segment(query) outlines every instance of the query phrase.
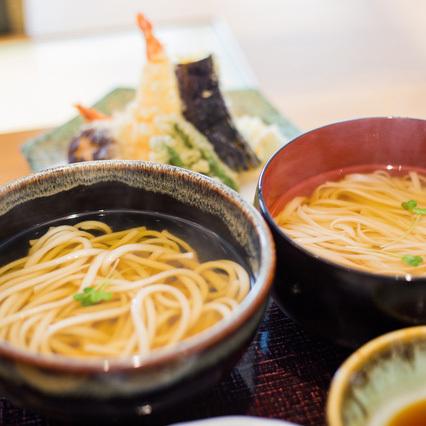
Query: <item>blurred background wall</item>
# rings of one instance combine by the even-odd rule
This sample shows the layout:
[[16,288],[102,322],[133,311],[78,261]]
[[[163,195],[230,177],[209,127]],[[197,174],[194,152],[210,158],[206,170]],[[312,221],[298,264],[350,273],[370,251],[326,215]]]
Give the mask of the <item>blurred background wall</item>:
[[135,11],[144,11],[157,25],[201,17],[212,16],[223,18],[228,24],[242,47],[263,91],[286,113],[302,126],[310,127],[339,119],[363,115],[396,114],[426,116],[425,100],[426,96],[426,24],[426,0],[175,0],[0,0],[0,8],[11,2],[21,4],[25,31],[29,36],[39,39],[110,32],[133,27]]

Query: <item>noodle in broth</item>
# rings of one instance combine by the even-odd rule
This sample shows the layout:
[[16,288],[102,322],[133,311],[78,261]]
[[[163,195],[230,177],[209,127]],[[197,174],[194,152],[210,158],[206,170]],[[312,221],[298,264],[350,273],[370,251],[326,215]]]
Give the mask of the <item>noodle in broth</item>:
[[250,284],[249,275],[243,267],[231,260],[199,261],[196,253],[189,244],[167,231],[154,231],[141,226],[114,233],[106,223],[98,221],[85,221],[73,226],[67,225],[52,227],[38,239],[30,241],[30,248],[27,256],[11,262],[0,268],[0,339],[20,348],[36,353],[84,358],[126,357],[149,354],[153,350],[173,345],[209,328],[230,315],[248,293]]
[[275,218],[278,225],[293,241],[316,254],[337,263],[375,273],[402,275],[426,275],[426,216],[426,177],[412,170],[406,176],[391,176],[388,172],[380,170],[372,173],[357,173],[349,174],[339,181],[327,182],[317,187],[309,197],[294,197]]

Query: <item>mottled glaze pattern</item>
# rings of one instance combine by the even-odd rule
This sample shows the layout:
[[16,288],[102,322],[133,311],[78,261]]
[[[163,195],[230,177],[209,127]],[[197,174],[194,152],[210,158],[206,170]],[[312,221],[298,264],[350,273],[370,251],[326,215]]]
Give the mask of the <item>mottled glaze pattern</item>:
[[[251,240],[250,223],[241,219],[241,214],[252,216],[251,209],[237,194],[223,185],[219,193],[212,189],[217,187],[212,180],[206,178],[200,174],[192,173],[183,169],[176,173],[176,168],[172,166],[134,161],[117,160],[115,161],[87,162],[70,167],[66,166],[58,168],[53,172],[41,173],[32,177],[19,180],[0,189],[0,215],[5,214],[17,205],[42,197],[46,197],[81,186],[88,186],[103,182],[120,182],[133,188],[167,195],[190,206],[221,218],[238,242],[245,247],[254,263],[256,256],[255,248]],[[239,204],[223,203],[222,199],[231,201],[232,197],[238,200]],[[114,173],[111,173],[111,164],[113,164]],[[251,265],[256,270],[259,265]]]
[[69,414],[80,417],[132,415],[147,415],[170,406],[213,385],[233,366],[251,340],[264,312],[274,271],[275,258],[273,242],[267,227],[256,210],[241,199],[237,193],[204,176],[174,167],[134,161],[106,161],[82,163],[50,170],[18,180],[0,188],[0,241],[9,238],[21,229],[69,214],[105,209],[137,209],[171,214],[196,222],[226,238],[245,258],[252,270],[254,277],[254,286],[233,316],[203,333],[179,344],[174,348],[160,350],[143,359],[99,361],[78,361],[57,356],[53,357],[33,355],[0,342],[0,388],[3,394],[19,404],[30,407],[56,417],[63,417]]
[[327,415],[329,426],[385,426],[392,416],[404,407],[415,401],[426,399],[426,327],[421,326],[399,330],[380,337],[367,344],[354,353],[338,370],[333,380],[328,400]]
[[370,273],[346,267],[317,256],[292,241],[276,224],[274,217],[282,207],[280,198],[299,184],[316,176],[341,169],[363,167],[371,165],[400,166],[426,168],[426,120],[403,118],[380,117],[354,120],[332,124],[308,132],[298,137],[276,152],[263,169],[258,185],[258,206],[272,230],[277,249],[277,271],[274,288],[274,297],[283,310],[308,329],[344,346],[356,347],[381,334],[399,328],[426,323],[426,277],[421,277],[389,276]]

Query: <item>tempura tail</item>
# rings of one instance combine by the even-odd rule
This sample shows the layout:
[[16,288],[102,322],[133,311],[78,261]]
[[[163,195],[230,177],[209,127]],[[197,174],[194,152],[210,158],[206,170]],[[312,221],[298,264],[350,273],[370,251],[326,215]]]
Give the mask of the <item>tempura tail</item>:
[[79,114],[83,117],[85,121],[90,122],[98,120],[107,120],[111,118],[110,116],[103,113],[99,111],[94,108],[90,108],[86,107],[81,104],[74,104],[75,108],[78,110]]
[[149,62],[153,62],[162,61],[168,58],[161,42],[157,39],[153,33],[153,28],[151,23],[142,12],[137,15],[137,24],[143,34],[145,38],[146,44],[147,58]]

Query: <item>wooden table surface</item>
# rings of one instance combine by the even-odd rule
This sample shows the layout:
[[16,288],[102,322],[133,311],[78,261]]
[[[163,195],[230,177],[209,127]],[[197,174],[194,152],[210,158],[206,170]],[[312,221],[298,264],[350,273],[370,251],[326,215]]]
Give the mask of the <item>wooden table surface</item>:
[[26,140],[35,136],[43,131],[40,129],[35,130],[20,132],[0,134],[0,144],[1,148],[0,157],[0,184],[3,184],[8,181],[29,174],[30,170],[28,165],[25,159],[21,153],[20,147]]

